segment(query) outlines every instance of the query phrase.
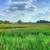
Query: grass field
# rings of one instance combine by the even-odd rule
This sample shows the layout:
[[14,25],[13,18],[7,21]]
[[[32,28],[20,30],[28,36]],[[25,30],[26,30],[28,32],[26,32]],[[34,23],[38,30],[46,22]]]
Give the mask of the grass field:
[[35,24],[36,23],[32,24],[0,24],[0,50],[50,50],[50,24],[48,23],[45,24],[45,23],[40,24],[42,23],[37,24],[39,23]]

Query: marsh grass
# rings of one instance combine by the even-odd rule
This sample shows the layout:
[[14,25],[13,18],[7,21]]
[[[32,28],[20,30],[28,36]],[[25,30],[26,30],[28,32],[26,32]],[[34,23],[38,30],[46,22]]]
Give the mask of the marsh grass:
[[[22,25],[21,27],[20,25],[17,26],[16,25],[14,26],[14,25],[5,25],[5,24],[4,25],[0,25],[0,50],[50,50],[50,27],[47,25],[44,26],[44,25],[37,24],[37,25],[34,24],[34,25],[28,25],[27,26],[25,25],[24,26]],[[10,27],[12,27],[11,29]],[[7,28],[7,27],[9,27]],[[20,27],[19,26],[20,26]],[[8,29],[9,28],[9,29]]]
[[[0,32],[1,33],[0,36],[0,49],[5,50],[50,50],[50,48],[48,44],[50,42],[49,37],[49,36],[39,32],[29,32],[31,33],[27,32],[22,32],[24,33],[20,32],[15,32],[17,31],[11,32],[12,31],[8,32]],[[48,33],[47,32],[47,34],[48,34]],[[47,39],[47,40],[46,41],[46,39]]]

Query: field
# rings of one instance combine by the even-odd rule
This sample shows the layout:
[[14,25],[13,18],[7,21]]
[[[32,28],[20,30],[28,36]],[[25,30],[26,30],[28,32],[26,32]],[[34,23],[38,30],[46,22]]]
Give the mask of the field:
[[48,23],[44,23],[40,24],[42,23],[37,24],[39,23],[35,23],[33,24],[0,24],[0,50],[50,50],[50,24]]

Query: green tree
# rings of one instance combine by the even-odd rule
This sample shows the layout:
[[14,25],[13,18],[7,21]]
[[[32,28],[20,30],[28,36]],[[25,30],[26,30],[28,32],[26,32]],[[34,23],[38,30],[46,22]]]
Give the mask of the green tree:
[[17,23],[19,24],[24,23],[20,20],[18,20]]

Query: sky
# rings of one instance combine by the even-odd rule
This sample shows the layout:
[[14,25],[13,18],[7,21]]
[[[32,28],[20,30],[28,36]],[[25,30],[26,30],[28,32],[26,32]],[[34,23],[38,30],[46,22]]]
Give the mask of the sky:
[[39,20],[46,20],[50,21],[50,0],[0,0],[0,20],[7,20],[13,22],[17,22],[15,21],[22,20],[24,22],[35,22]]

